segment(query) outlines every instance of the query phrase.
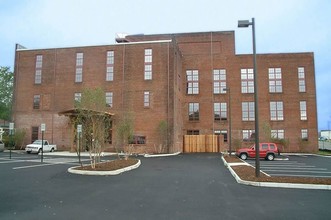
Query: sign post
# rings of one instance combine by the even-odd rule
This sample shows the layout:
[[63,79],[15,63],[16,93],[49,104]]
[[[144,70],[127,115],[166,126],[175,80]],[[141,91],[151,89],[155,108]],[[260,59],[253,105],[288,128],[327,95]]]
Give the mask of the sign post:
[[10,137],[9,147],[10,153],[10,158],[11,160],[12,148],[12,137],[14,129],[14,123],[9,123],[9,127]]
[[80,139],[82,131],[82,125],[80,124],[78,125],[77,126],[77,130],[78,142],[77,140],[78,146],[77,151],[79,162],[81,165],[82,167],[81,158],[81,150],[80,143],[81,145],[80,141],[81,143]]
[[44,138],[44,133],[46,129],[46,125],[44,123],[42,124],[41,125],[42,138],[42,142],[41,155],[41,163],[43,163],[43,152]]

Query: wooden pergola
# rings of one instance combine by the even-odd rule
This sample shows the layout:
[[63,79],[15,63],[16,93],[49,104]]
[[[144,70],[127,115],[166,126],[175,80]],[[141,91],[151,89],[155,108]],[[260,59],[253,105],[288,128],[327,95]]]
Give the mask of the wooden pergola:
[[104,112],[87,109],[80,109],[75,108],[63,111],[62,111],[57,114],[60,116],[64,116],[69,117],[71,126],[71,132],[70,139],[71,145],[71,149],[72,151],[75,145],[75,135],[76,131],[75,122],[76,121],[78,116],[83,112],[83,116],[85,114],[89,114],[93,116],[94,117],[106,117],[110,119],[114,116],[114,114],[109,112]]

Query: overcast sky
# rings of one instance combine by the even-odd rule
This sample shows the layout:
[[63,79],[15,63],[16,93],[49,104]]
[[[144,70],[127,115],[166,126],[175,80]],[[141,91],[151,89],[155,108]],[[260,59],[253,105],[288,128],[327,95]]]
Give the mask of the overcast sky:
[[221,0],[127,0],[121,1],[117,0],[0,0],[0,66],[9,66],[13,71],[15,43],[19,43],[28,48],[45,48],[90,45],[114,44],[115,33],[124,32],[131,34],[152,34],[235,30],[237,53],[252,53],[251,28],[237,29],[237,21],[255,18],[256,26],[257,53],[302,52],[315,52],[315,70],[316,78],[319,130],[331,128],[331,97],[330,93],[331,65],[331,0],[325,0]]

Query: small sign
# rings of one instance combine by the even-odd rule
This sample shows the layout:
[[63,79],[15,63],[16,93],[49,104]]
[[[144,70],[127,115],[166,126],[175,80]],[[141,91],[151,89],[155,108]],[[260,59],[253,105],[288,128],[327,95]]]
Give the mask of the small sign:
[[46,125],[45,124],[41,124],[41,131],[45,131],[46,129]]
[[14,123],[9,123],[9,130],[13,130],[14,128]]
[[80,133],[82,132],[82,125],[77,125],[77,132]]

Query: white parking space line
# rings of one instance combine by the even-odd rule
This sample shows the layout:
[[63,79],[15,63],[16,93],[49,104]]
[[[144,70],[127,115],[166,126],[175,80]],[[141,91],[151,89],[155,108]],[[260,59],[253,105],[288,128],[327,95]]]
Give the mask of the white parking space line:
[[[300,172],[305,173],[327,173],[331,174],[331,172],[317,171],[301,170],[286,170],[286,172],[290,173],[294,172],[292,173],[302,173]],[[267,171],[274,172],[284,172],[284,170],[269,170]]]
[[[32,168],[39,167],[48,166],[52,165],[65,164],[78,165],[79,162],[78,159],[68,158],[44,158],[43,163],[41,164],[32,165],[17,167],[11,168],[15,170],[20,169]],[[42,161],[39,159],[35,159],[31,160],[23,160],[19,162],[30,162],[39,163]],[[91,161],[88,159],[83,159],[85,160],[81,160],[82,162]]]

